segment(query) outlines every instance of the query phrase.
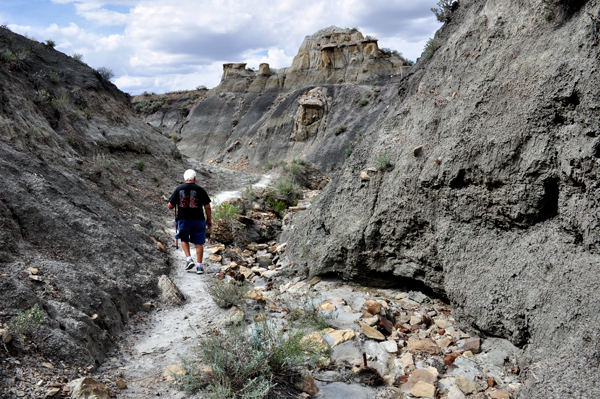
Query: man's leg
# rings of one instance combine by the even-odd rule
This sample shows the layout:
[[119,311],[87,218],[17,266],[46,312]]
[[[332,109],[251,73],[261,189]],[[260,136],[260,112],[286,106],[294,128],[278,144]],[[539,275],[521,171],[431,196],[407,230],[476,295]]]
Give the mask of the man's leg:
[[187,258],[189,258],[191,256],[190,251],[190,246],[189,242],[181,241],[182,248],[186,257]]
[[[203,252],[204,252],[202,244],[195,244],[197,259],[197,263],[202,264],[203,256]],[[189,248],[189,243],[188,246]]]

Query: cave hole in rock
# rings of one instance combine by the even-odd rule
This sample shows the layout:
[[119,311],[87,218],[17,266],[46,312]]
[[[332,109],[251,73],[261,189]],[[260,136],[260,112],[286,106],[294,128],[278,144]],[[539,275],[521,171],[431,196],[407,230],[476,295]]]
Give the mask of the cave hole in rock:
[[460,189],[464,188],[468,186],[470,182],[466,179],[465,180],[466,171],[463,169],[461,169],[455,178],[453,178],[450,182],[450,187],[456,189]]
[[594,144],[593,148],[592,153],[593,151],[593,156],[596,158],[600,158],[600,140],[599,140]]
[[[423,282],[413,278],[394,275],[393,272],[379,272],[369,271],[361,275],[353,277],[354,282],[364,286],[376,288],[389,289],[398,289],[406,292],[413,291],[419,291],[429,297],[439,299],[445,302],[449,302],[446,292],[442,289],[438,290],[434,290]],[[417,277],[425,277],[425,273],[419,273]]]
[[558,214],[559,194],[560,194],[558,182],[559,183],[558,178],[550,178],[544,182],[544,195],[540,203],[539,221],[543,221],[552,218]]

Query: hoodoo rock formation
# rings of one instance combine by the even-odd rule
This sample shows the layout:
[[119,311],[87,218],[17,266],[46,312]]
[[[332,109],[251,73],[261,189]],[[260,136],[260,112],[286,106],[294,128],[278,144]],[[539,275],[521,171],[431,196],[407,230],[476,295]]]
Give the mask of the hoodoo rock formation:
[[[386,106],[385,102],[395,91],[386,89],[387,84],[398,80],[410,64],[398,53],[378,48],[377,39],[365,38],[358,30],[330,27],[306,37],[290,68],[271,70],[267,64],[261,64],[258,71],[247,69],[244,63],[225,64],[221,84],[214,89],[196,94],[184,94],[180,99],[170,99],[166,96],[137,96],[133,101],[136,108],[146,114],[144,119],[167,135],[182,139],[178,146],[184,154],[196,159],[244,169],[259,170],[267,159],[291,159],[301,156],[325,170],[331,170],[342,165],[346,148],[359,132],[369,126]],[[158,110],[147,106],[158,101],[164,101]],[[345,127],[343,135],[333,134],[341,126]]]

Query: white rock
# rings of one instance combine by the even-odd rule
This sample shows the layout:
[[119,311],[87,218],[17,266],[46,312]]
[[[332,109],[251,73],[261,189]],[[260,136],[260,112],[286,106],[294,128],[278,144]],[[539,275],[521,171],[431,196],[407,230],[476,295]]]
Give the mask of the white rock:
[[453,385],[449,390],[447,398],[450,399],[466,399],[466,397],[460,389],[455,385]]
[[398,347],[396,342],[392,340],[388,340],[388,341],[381,342],[380,344],[384,349],[386,351],[389,353],[397,353],[398,351]]

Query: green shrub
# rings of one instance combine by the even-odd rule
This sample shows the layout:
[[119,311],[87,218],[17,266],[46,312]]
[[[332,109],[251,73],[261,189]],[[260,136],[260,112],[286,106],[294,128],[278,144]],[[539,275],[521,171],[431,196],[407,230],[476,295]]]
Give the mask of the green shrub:
[[296,183],[306,171],[306,167],[304,161],[300,159],[295,159],[287,166],[287,170],[291,177]]
[[[293,302],[286,302],[286,306],[290,311],[287,317],[293,322],[306,328],[313,330],[321,330],[330,327],[330,324],[333,317],[332,312],[324,312],[318,309],[320,302],[314,295],[308,294],[294,298]],[[306,244],[302,249],[311,252]]]
[[16,317],[9,323],[8,328],[9,330],[17,335],[22,339],[25,334],[32,332],[45,322],[45,316],[43,310],[39,308],[38,304],[35,304],[32,308],[24,312],[20,311],[18,312]]
[[439,8],[431,8],[431,11],[435,14],[438,21],[443,23],[448,22],[452,19],[453,10],[453,6],[456,0],[440,0],[437,4]]
[[220,220],[229,221],[236,219],[236,216],[241,213],[241,209],[234,205],[224,202],[215,206],[213,214],[213,218],[216,220]]
[[268,200],[267,198],[267,203],[271,208],[275,214],[276,214],[280,217],[284,216],[283,212],[287,209],[287,207],[286,203],[280,200],[274,200],[270,198]]
[[383,171],[391,171],[394,167],[390,160],[389,154],[385,153],[376,157],[376,166],[378,170]]
[[274,189],[277,194],[289,197],[298,197],[299,193],[295,183],[292,179],[286,178],[285,177],[278,180],[274,185]]
[[350,141],[347,148],[346,147],[345,153],[345,157],[346,159],[350,157],[353,152],[354,149],[356,144],[355,141]]
[[241,283],[234,281],[230,283],[226,283],[218,279],[209,279],[206,284],[206,289],[213,300],[219,307],[226,308],[239,305],[243,302],[246,294],[250,288],[246,282]]
[[368,98],[364,97],[360,99],[357,102],[357,104],[362,107],[363,107],[367,105],[369,101],[368,102]]
[[199,91],[204,90],[208,90],[206,86],[204,85],[199,85],[201,86],[197,86],[196,89],[197,90]]
[[54,40],[49,39],[47,40],[46,41],[46,45],[53,48],[57,45],[56,44]]
[[265,172],[273,169],[279,166],[281,166],[285,165],[285,162],[272,159],[269,159],[263,163],[263,169]]
[[182,384],[182,388],[191,392],[202,391],[203,398],[226,399],[276,398],[286,399],[297,398],[300,392],[296,385],[302,378],[300,372],[306,363],[314,363],[317,356],[314,344],[302,341],[304,334],[299,331],[283,331],[274,320],[255,321],[249,332],[245,325],[229,327],[207,334],[199,340],[198,355],[204,364],[213,371],[209,373],[202,373],[197,367],[190,367],[190,362],[182,364],[187,372],[186,376],[175,375],[176,379]]
[[34,98],[34,102],[41,103],[45,103],[48,101],[49,97],[49,95],[47,91],[43,89],[37,90]]
[[137,167],[139,171],[143,171],[145,168],[145,162],[142,158],[141,161],[140,159],[137,165]]
[[100,172],[105,169],[110,169],[114,166],[113,165],[112,161],[109,159],[107,155],[103,154],[97,154],[93,156],[93,162],[94,168],[96,172]]
[[52,70],[47,74],[47,75],[51,82],[58,84],[60,81],[60,77],[56,71]]
[[56,98],[54,98],[50,101],[50,105],[55,108],[61,107],[62,106],[68,104],[69,101],[66,95],[63,92],[60,97]]
[[98,73],[105,79],[110,81],[114,76],[113,70],[106,67],[99,67],[97,70]]
[[347,129],[348,128],[344,125],[341,125],[334,131],[334,135],[337,136],[342,133],[346,131]]
[[430,59],[436,51],[440,48],[442,44],[442,40],[438,38],[432,38],[430,39],[429,39],[424,48],[424,50],[422,54],[423,59],[426,60]]
[[255,201],[259,197],[255,190],[250,186],[247,186],[242,192],[242,198],[248,201],[249,202],[251,202]]
[[72,58],[76,61],[82,61],[83,59],[83,55],[80,53],[74,53],[73,55],[72,53]]

